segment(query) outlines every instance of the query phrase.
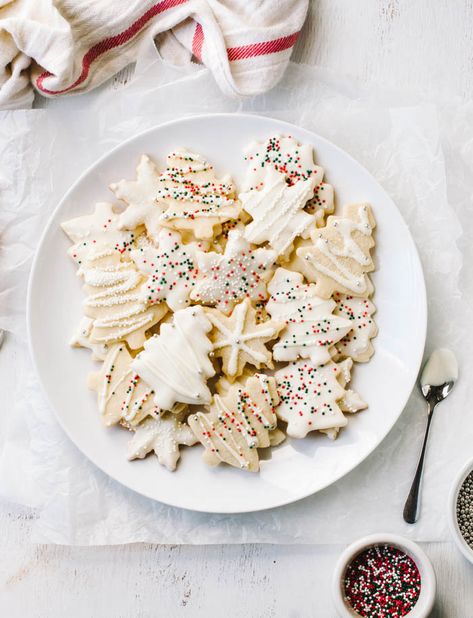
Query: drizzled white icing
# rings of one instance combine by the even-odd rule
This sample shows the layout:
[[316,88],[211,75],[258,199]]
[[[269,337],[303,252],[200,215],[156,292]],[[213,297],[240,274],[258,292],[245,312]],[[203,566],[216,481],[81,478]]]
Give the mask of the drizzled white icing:
[[[306,268],[312,267],[315,271],[324,275],[341,285],[341,291],[349,290],[358,295],[368,293],[369,289],[366,272],[372,269],[372,261],[369,255],[369,248],[374,244],[371,238],[367,241],[368,253],[361,247],[359,239],[353,237],[354,232],[358,232],[366,237],[371,237],[372,229],[367,204],[356,205],[356,213],[353,217],[329,217],[327,227],[321,229],[313,239],[314,247],[302,247],[297,250],[297,255],[305,259],[307,263]],[[326,261],[320,260],[320,255],[325,257]],[[353,205],[347,208],[354,209]]]
[[270,165],[266,168],[262,187],[258,190],[254,189],[239,195],[243,208],[252,216],[253,221],[245,227],[245,238],[250,242],[258,244],[268,241],[269,245],[280,255],[287,252],[296,237],[305,233],[309,227],[314,224],[314,217],[306,213],[303,209],[308,199],[312,196],[315,179],[311,178],[302,180],[290,186],[286,183],[285,174],[277,171]]
[[270,321],[257,325],[255,321],[255,313],[248,299],[236,306],[229,318],[215,310],[210,310],[206,313],[214,327],[213,348],[217,355],[224,357],[223,370],[226,375],[232,377],[242,370],[245,363],[249,362],[258,368],[262,365],[272,366],[271,354],[266,348],[264,343],[276,337],[280,327],[274,322]]
[[158,248],[152,247],[145,247],[131,252],[131,257],[140,271],[149,275],[142,288],[142,297],[148,305],[165,301],[173,312],[183,308],[189,304],[189,295],[196,282],[198,272],[195,260],[195,254],[198,247],[195,243],[183,245],[180,233],[165,229],[160,232],[157,239],[159,244]]
[[172,323],[162,324],[159,335],[155,335],[145,342],[143,351],[132,362],[132,369],[155,390],[154,400],[160,408],[170,410],[176,402],[192,404],[203,404],[210,403],[211,395],[206,383],[207,379],[216,373],[208,357],[213,347],[207,336],[212,327],[202,307],[191,307],[176,312]]
[[259,466],[257,448],[270,446],[270,432],[276,428],[277,421],[274,410],[278,402],[274,378],[260,374],[256,374],[243,384],[234,384],[224,396],[215,395],[209,414],[198,413],[189,417],[188,422],[195,434],[207,450],[207,460],[214,463],[225,462],[230,465],[252,471],[258,470]]
[[252,250],[249,244],[243,237],[241,229],[234,229],[229,232],[227,243],[223,254],[211,252],[198,254],[198,265],[201,277],[191,294],[191,299],[215,306],[224,313],[229,314],[236,303],[245,298],[252,300],[264,300],[267,296],[265,280],[270,276],[270,269],[277,256],[274,251],[260,248]]
[[285,323],[286,327],[273,348],[273,356],[275,360],[284,361],[296,360],[300,358],[310,358],[314,365],[324,364],[330,360],[332,346],[349,332],[352,324],[347,320],[332,314],[335,307],[335,301],[320,299],[315,293],[315,285],[303,285],[303,278],[301,274],[279,268],[275,273],[268,287],[270,294],[266,309],[273,319]]
[[325,214],[333,212],[334,200],[332,186],[323,182],[324,170],[315,164],[313,159],[314,155],[312,146],[305,144],[299,144],[293,137],[276,135],[269,138],[264,142],[257,142],[251,145],[245,152],[247,164],[247,173],[244,185],[246,189],[259,189],[264,183],[264,177],[266,170],[270,167],[285,175],[287,184],[291,186],[310,178],[314,186],[313,195],[306,205],[306,210],[314,214],[318,224],[322,222]]
[[161,207],[167,206],[166,211],[161,215],[160,220],[162,224],[181,229],[192,229],[198,238],[212,238],[214,225],[238,217],[239,206],[233,198],[234,187],[229,179],[220,180],[216,178],[212,167],[202,156],[184,149],[179,149],[167,156],[167,166],[159,179],[159,186],[156,196]]
[[76,331],[69,342],[72,347],[82,347],[90,349],[92,352],[92,360],[104,360],[107,353],[108,348],[105,344],[97,343],[93,343],[90,339],[92,333],[94,321],[92,318],[87,317],[83,317]]
[[131,426],[140,421],[148,415],[153,416],[159,415],[160,411],[153,401],[152,396],[154,392],[136,373],[130,366],[132,358],[128,352],[125,345],[122,343],[113,345],[108,352],[101,370],[89,375],[89,386],[97,391],[99,410],[108,426],[119,421]]
[[331,363],[318,367],[313,366],[309,361],[300,361],[290,364],[275,373],[280,402],[276,409],[277,416],[288,423],[287,430],[287,435],[296,438],[304,438],[309,431],[342,427],[346,425],[347,421],[340,408],[338,402],[344,397],[345,391],[337,379],[341,369],[335,364]]
[[178,421],[175,415],[171,413],[166,413],[165,415],[153,418],[146,419],[137,426],[135,433],[128,445],[128,459],[144,458],[149,452],[154,451],[160,464],[165,466],[170,471],[175,470],[178,461],[180,457],[179,445],[184,445],[191,446],[197,442],[197,440],[194,434],[187,424]]
[[352,357],[356,361],[363,362],[369,360],[374,351],[370,340],[377,334],[378,329],[372,316],[376,309],[373,303],[367,298],[335,293],[334,298],[336,302],[336,306],[334,313],[347,319],[350,323],[350,330],[336,345],[337,350],[344,356]]

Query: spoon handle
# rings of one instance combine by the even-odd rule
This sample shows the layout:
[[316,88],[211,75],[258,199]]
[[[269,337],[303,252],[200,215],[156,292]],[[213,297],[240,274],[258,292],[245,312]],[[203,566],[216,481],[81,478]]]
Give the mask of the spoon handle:
[[417,521],[418,513],[418,499],[422,475],[424,459],[429,432],[435,404],[431,405],[429,402],[428,407],[428,418],[421,453],[416,472],[412,483],[411,488],[404,507],[403,513],[403,517],[406,522],[412,524]]

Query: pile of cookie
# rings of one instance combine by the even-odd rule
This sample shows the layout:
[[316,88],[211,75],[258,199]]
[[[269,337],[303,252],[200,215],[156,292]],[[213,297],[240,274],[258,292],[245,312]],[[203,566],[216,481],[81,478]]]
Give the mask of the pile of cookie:
[[89,387],[97,392],[99,410],[106,425],[118,424],[133,432],[128,454],[129,459],[143,458],[154,450],[161,464],[174,471],[180,455],[179,446],[203,445],[205,462],[214,465],[222,462],[251,472],[259,469],[259,449],[277,446],[288,436],[299,439],[316,430],[334,439],[347,421],[347,415],[367,407],[359,395],[348,388],[353,362],[367,362],[373,353],[371,340],[376,334],[371,280],[374,219],[369,204],[351,204],[335,217],[333,188],[323,181],[325,171],[314,163],[313,148],[288,136],[274,136],[250,146],[245,155],[247,173],[240,193],[230,177],[218,178],[211,164],[201,155],[179,148],[168,155],[163,171],[145,154],[139,162],[135,180],[123,180],[109,187],[122,204],[98,203],[93,213],[61,224],[73,244],[69,251],[85,288],[84,315],[71,345],[89,348],[102,367],[89,375]]

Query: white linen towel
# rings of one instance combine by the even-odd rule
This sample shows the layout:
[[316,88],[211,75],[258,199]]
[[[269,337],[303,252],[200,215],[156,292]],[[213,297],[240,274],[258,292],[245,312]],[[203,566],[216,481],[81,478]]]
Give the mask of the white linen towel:
[[30,107],[34,97],[34,89],[43,95],[53,97],[66,94],[80,93],[94,88],[136,59],[138,47],[143,38],[165,33],[179,42],[187,51],[189,63],[193,57],[210,68],[223,93],[232,96],[247,96],[259,94],[273,87],[283,74],[307,13],[308,0],[30,0],[0,0],[0,109]]

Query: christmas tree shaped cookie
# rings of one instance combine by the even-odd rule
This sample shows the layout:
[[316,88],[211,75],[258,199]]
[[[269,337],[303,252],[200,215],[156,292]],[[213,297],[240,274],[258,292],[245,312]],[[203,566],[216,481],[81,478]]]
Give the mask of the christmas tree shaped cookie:
[[350,321],[351,327],[349,332],[337,343],[336,347],[339,353],[345,357],[349,357],[358,362],[367,362],[373,354],[374,350],[371,339],[377,335],[378,329],[373,318],[376,309],[373,303],[367,297],[356,297],[339,293],[335,293],[334,298],[336,302],[336,306],[334,313]]
[[216,395],[208,413],[200,412],[187,418],[189,425],[206,450],[204,460],[212,466],[221,462],[253,472],[259,470],[259,458],[257,449],[270,446],[270,432],[276,428],[277,421],[274,410],[278,400],[274,378],[260,374],[256,374],[243,384],[237,382],[229,388],[225,395]]
[[229,178],[219,179],[215,176],[212,165],[201,156],[185,149],[179,149],[168,155],[166,169],[159,178],[159,188],[156,196],[160,207],[165,210],[160,219],[161,223],[169,227],[180,230],[191,230],[196,237],[200,239],[212,238],[214,234],[214,227],[219,225],[226,221],[238,218],[240,207],[235,198],[235,188]]
[[99,410],[102,415],[106,425],[112,425],[120,422],[130,427],[135,426],[149,415],[156,416],[161,412],[153,400],[154,392],[136,373],[131,367],[132,358],[123,342],[110,347],[100,370],[89,375],[88,382],[89,388],[97,392]]
[[372,234],[375,223],[369,204],[352,204],[344,207],[344,217],[332,216],[328,218],[326,227],[315,230],[312,235],[313,246],[309,247],[300,247],[297,251],[298,257],[302,258],[301,267],[308,280],[316,282],[316,293],[323,298],[328,298],[335,292],[360,296],[368,296],[372,293],[373,289],[367,274],[375,268],[370,255],[370,250],[374,245]]
[[304,438],[310,431],[343,427],[347,424],[347,420],[342,412],[338,403],[345,396],[345,391],[337,379],[341,371],[340,367],[333,363],[329,363],[323,366],[316,367],[308,361],[299,361],[290,364],[277,371],[275,375],[280,402],[276,409],[276,413],[279,418],[287,423],[287,435],[296,438]]
[[189,295],[196,282],[198,272],[196,264],[196,251],[201,247],[193,243],[183,245],[180,233],[166,229],[162,229],[157,236],[158,247],[149,246],[138,249],[131,252],[131,257],[141,273],[146,273],[148,277],[143,287],[143,298],[149,304],[156,304],[165,301],[170,309],[174,311],[184,308],[189,304]]
[[331,359],[331,352],[334,344],[345,336],[351,328],[351,324],[348,320],[332,314],[336,305],[333,300],[325,300],[318,297],[315,292],[315,284],[305,285],[301,274],[287,270],[283,268],[278,268],[268,286],[270,297],[265,308],[274,320],[287,324],[273,348],[273,356],[275,360],[282,361],[296,360],[300,358],[310,358],[314,365],[324,364]]
[[148,307],[142,299],[141,287],[145,279],[138,271],[133,262],[122,258],[121,254],[113,250],[105,250],[82,260],[78,273],[84,280],[84,287],[87,297],[84,302],[84,312],[87,317],[93,318],[93,325],[89,335],[91,343],[99,343],[109,345],[115,342],[126,341],[132,350],[142,346],[145,339],[145,331],[161,320],[168,310],[164,304]]
[[332,213],[334,208],[334,194],[332,186],[323,182],[324,172],[323,168],[314,164],[314,155],[312,146],[305,144],[299,144],[293,137],[276,135],[263,142],[255,142],[246,150],[247,172],[245,186],[249,189],[260,189],[264,184],[264,175],[267,168],[271,167],[286,177],[286,181],[289,186],[311,179],[313,186],[313,195],[306,205],[306,210],[315,216],[317,225],[321,225],[326,214]]
[[135,432],[128,445],[128,460],[143,459],[149,452],[154,451],[158,459],[159,463],[171,471],[175,470],[180,456],[179,446],[184,445],[191,446],[198,442],[193,432],[187,424],[179,421],[176,415],[170,412],[166,412],[160,416],[145,419],[135,428]]
[[148,235],[156,240],[161,227],[160,217],[164,208],[158,204],[156,198],[159,187],[159,172],[155,164],[147,155],[143,154],[136,169],[136,180],[124,180],[111,184],[110,188],[118,199],[122,200],[128,204],[127,209],[119,216],[118,223],[119,229],[128,230],[133,230],[141,225],[145,225]]
[[259,244],[267,241],[269,246],[284,258],[291,250],[294,239],[298,236],[308,236],[308,228],[314,225],[315,218],[303,210],[309,198],[313,195],[314,179],[308,178],[291,185],[287,185],[285,174],[277,171],[273,166],[267,166],[262,181],[262,186],[258,189],[253,189],[239,196],[244,210],[252,216],[253,221],[245,227],[245,237],[250,243]]
[[213,252],[199,253],[198,262],[200,277],[196,286],[191,293],[191,299],[207,305],[214,305],[225,314],[229,314],[232,310],[236,303],[246,298],[256,301],[264,300],[267,296],[266,282],[271,275],[271,267],[277,256],[274,251],[260,248],[253,250],[244,238],[240,229],[230,230],[224,253],[220,254]]
[[227,317],[219,311],[214,309],[208,309],[206,313],[213,326],[210,336],[215,356],[222,358],[223,372],[232,380],[242,374],[244,368],[247,363],[259,368],[263,366],[273,367],[271,353],[264,344],[277,336],[282,325],[272,320],[258,324],[256,322],[256,312],[246,298],[242,303],[236,305],[231,315]]
[[178,402],[189,404],[210,404],[211,396],[206,381],[216,373],[208,355],[212,350],[212,345],[207,335],[212,327],[202,307],[191,307],[175,312],[172,323],[162,323],[160,333],[146,340],[143,351],[134,359],[131,365],[134,371],[155,390],[154,401],[161,409],[170,410]]

